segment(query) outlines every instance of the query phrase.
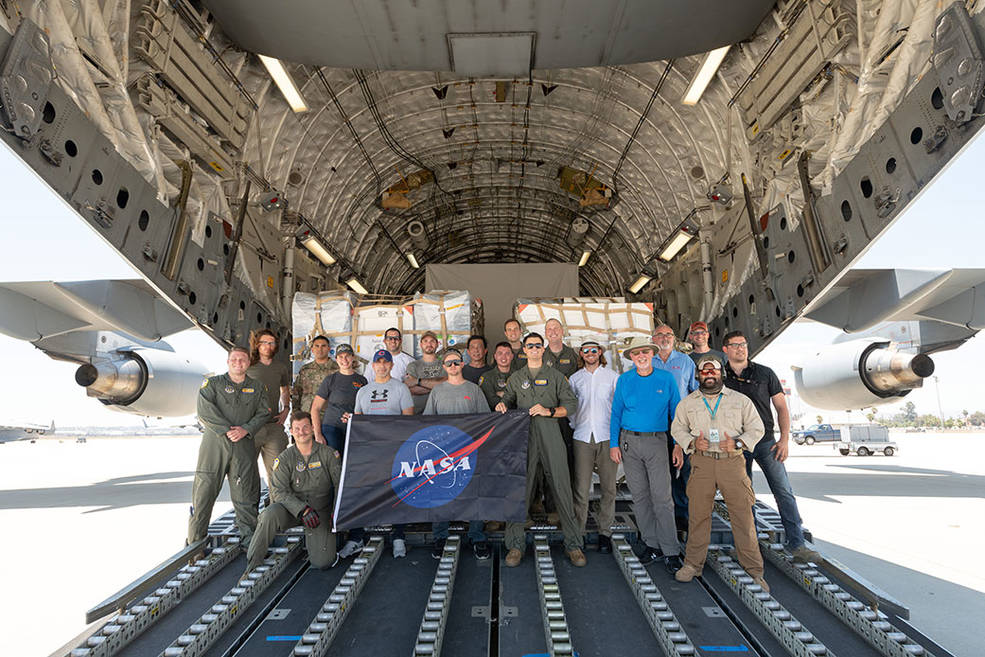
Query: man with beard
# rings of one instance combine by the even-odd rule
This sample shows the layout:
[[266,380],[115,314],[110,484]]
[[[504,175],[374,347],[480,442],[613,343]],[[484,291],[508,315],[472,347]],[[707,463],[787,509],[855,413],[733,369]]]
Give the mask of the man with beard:
[[764,570],[752,511],[755,495],[745,471],[744,454],[754,449],[763,432],[763,424],[751,400],[744,395],[723,386],[721,364],[714,355],[705,355],[697,361],[699,389],[691,393],[679,404],[671,429],[675,441],[692,454],[692,470],[687,490],[690,502],[689,525],[684,565],[674,574],[677,581],[688,582],[701,574],[709,545],[715,494],[720,489],[727,506],[738,561],[758,585],[768,592],[769,588],[763,577]]
[[439,346],[438,336],[430,331],[423,333],[420,342],[420,346],[423,356],[408,365],[403,381],[410,390],[414,401],[414,414],[421,414],[425,407],[429,396],[432,389],[447,378],[441,363],[436,354]]
[[725,353],[711,348],[709,344],[709,331],[706,323],[702,321],[696,321],[689,327],[688,338],[693,346],[693,350],[689,355],[696,364],[701,357],[706,354],[710,354],[718,357],[724,369],[726,359]]
[[261,455],[265,466],[268,489],[272,478],[273,461],[287,447],[288,441],[284,429],[284,422],[290,410],[290,397],[289,388],[291,381],[290,369],[285,362],[273,359],[278,351],[277,335],[268,329],[263,329],[256,333],[252,341],[251,364],[246,375],[262,382],[266,388],[267,401],[271,414],[269,422],[255,433],[253,441],[257,455]]

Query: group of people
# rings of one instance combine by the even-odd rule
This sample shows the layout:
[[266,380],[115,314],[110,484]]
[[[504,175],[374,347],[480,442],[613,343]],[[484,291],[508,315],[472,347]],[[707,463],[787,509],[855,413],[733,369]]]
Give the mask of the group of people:
[[[330,527],[335,494],[339,485],[346,426],[353,415],[469,414],[524,409],[531,416],[527,454],[526,502],[529,510],[541,502],[556,515],[571,564],[585,566],[584,542],[593,472],[599,474],[598,552],[611,554],[619,464],[623,465],[641,538],[641,562],[661,560],[680,582],[700,575],[708,549],[715,492],[720,489],[727,505],[739,562],[766,589],[753,516],[752,462],[758,463],[776,500],[790,552],[801,561],[820,559],[805,543],[798,508],[783,465],[788,453],[790,421],[781,384],[771,369],[749,361],[746,339],[739,330],[724,335],[722,352],[710,348],[707,324],[698,321],[690,327],[691,354],[679,352],[673,329],[661,323],[650,338],[635,338],[621,353],[633,363],[621,376],[607,365],[604,347],[595,341],[584,341],[576,351],[564,343],[564,328],[558,319],[547,320],[543,335],[523,332],[518,320],[509,319],[488,363],[488,345],[483,335],[470,336],[464,352],[450,347],[439,354],[439,338],[429,331],[420,336],[420,360],[402,352],[402,333],[395,327],[384,332],[384,347],[373,353],[367,378],[356,371],[357,359],[350,344],[337,345],[333,362],[328,339],[318,336],[311,343],[313,361],[302,367],[291,388],[289,368],[275,358],[278,344],[272,331],[259,332],[252,352],[236,347],[229,352],[227,373],[207,379],[199,393],[198,412],[204,432],[195,479],[188,542],[203,539],[223,478],[228,477],[238,526],[251,568],[262,562],[276,533],[303,524],[312,565],[326,568],[362,549],[365,531],[351,529],[340,551]],[[505,523],[506,566],[515,568],[523,559],[526,543],[523,522]],[[483,519],[468,519],[468,536],[477,559],[488,559],[490,552]],[[259,516],[259,455],[263,456],[272,501]],[[432,554],[439,559],[449,532],[449,523],[434,523]],[[397,525],[392,534],[394,558],[406,556],[405,527]],[[282,426],[291,408],[290,427],[293,443],[289,446]],[[781,431],[774,438],[773,409]],[[686,534],[686,549],[680,554],[681,538]]]

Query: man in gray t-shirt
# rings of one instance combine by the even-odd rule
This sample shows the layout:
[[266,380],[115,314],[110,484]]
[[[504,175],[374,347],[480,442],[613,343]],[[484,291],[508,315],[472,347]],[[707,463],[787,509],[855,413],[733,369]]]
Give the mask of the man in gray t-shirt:
[[[447,381],[440,383],[431,390],[423,415],[444,415],[486,413],[491,412],[485,396],[479,386],[465,379],[462,372],[464,363],[462,354],[454,349],[449,349],[443,356],[440,362],[447,375]],[[475,557],[480,560],[487,560],[490,555],[488,543],[484,533],[482,520],[469,520],[468,536],[472,544]],[[435,522],[432,528],[435,543],[432,547],[432,558],[439,559],[443,556],[445,541],[449,535],[450,522]]]
[[[374,353],[372,367],[374,378],[358,390],[355,400],[354,415],[414,415],[414,404],[409,389],[401,382],[392,379],[390,375],[393,367],[393,356],[387,349],[381,349]],[[339,557],[344,559],[355,554],[362,549],[365,532],[362,528],[350,530],[347,542],[339,553]],[[405,540],[405,526],[401,524],[393,525],[393,554],[395,558],[405,557],[407,552]],[[351,418],[343,416],[343,421],[346,422]]]
[[425,406],[430,392],[436,385],[445,380],[446,376],[441,361],[436,355],[439,344],[437,336],[432,332],[428,331],[421,336],[420,345],[423,354],[422,358],[410,363],[407,367],[404,382],[409,388],[414,400],[415,413],[421,414]]

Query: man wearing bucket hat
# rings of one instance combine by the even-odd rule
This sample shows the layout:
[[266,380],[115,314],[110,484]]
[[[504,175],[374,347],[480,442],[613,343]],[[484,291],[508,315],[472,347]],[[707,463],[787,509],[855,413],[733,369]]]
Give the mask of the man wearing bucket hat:
[[[622,462],[633,500],[636,518],[645,546],[640,559],[645,564],[662,557],[668,572],[674,573],[681,567],[680,548],[676,533],[668,456],[671,439],[668,433],[680,396],[677,383],[669,372],[654,368],[652,361],[658,345],[646,338],[637,336],[623,352],[633,361],[635,368],[624,373],[618,379],[614,393],[610,426],[610,457],[617,463]],[[674,444],[671,459],[676,467],[683,463],[683,451]]]
[[752,512],[755,495],[745,471],[744,454],[753,450],[763,433],[763,424],[752,401],[745,395],[723,386],[721,364],[716,356],[706,353],[697,362],[700,387],[681,401],[671,428],[673,439],[692,455],[692,471],[687,490],[690,503],[689,526],[685,563],[675,574],[676,581],[687,582],[700,575],[707,555],[716,490],[720,490],[727,506],[738,561],[756,583],[768,592],[769,588],[763,577],[764,568]]

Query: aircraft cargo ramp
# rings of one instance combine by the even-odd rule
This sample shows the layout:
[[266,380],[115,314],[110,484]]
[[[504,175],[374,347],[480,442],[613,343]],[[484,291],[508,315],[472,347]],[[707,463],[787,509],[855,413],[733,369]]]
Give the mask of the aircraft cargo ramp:
[[[702,577],[684,585],[675,581],[659,561],[643,566],[631,548],[637,537],[629,505],[620,501],[612,556],[589,549],[587,567],[572,567],[563,554],[557,529],[544,523],[528,529],[528,552],[518,568],[505,568],[501,535],[492,534],[492,558],[478,562],[459,534],[452,534],[439,561],[432,558],[426,525],[407,532],[408,557],[392,558],[385,529],[374,531],[362,553],[326,571],[308,567],[301,529],[286,533],[261,566],[245,575],[245,553],[239,546],[231,511],[214,522],[206,541],[182,551],[88,613],[89,629],[55,655],[77,657],[259,657],[373,655],[442,655],[460,657],[559,655],[714,655],[733,652],[751,656],[946,657],[951,654],[907,623],[908,609],[838,563],[796,564],[780,547],[783,537],[776,512],[757,502],[756,517],[771,593],[761,590],[732,557],[726,509],[719,504],[714,521],[711,552]],[[590,517],[588,542],[596,538]]]

